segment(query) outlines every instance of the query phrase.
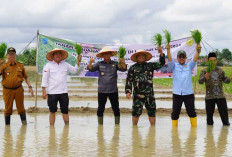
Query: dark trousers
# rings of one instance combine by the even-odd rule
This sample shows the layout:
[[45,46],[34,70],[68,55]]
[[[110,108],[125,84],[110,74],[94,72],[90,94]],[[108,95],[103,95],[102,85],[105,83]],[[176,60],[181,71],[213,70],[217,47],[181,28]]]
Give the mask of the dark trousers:
[[187,95],[179,95],[173,94],[173,103],[171,116],[172,120],[177,120],[179,119],[179,115],[181,111],[181,108],[184,101],[185,106],[188,116],[192,118],[195,117],[196,117],[195,107],[194,100],[195,102],[194,95],[195,94]]
[[220,98],[222,99],[206,99],[205,102],[206,106],[207,120],[207,124],[209,125],[213,125],[214,121],[213,120],[213,116],[215,109],[215,104],[217,104],[217,106],[223,125],[228,125],[230,124],[228,118],[228,112],[227,103],[225,98]]
[[107,101],[107,97],[109,97],[110,102],[114,113],[114,116],[120,116],[119,101],[118,102],[119,97],[118,96],[118,92],[114,93],[98,93],[98,106],[97,115],[100,117],[102,117],[105,109],[105,105]]

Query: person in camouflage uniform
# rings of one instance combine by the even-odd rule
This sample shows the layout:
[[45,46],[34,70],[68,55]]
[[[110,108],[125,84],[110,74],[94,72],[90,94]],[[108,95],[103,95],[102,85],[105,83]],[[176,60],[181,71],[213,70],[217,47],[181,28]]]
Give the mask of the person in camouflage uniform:
[[133,125],[137,125],[139,118],[139,117],[142,113],[143,105],[145,105],[149,119],[151,125],[155,125],[156,107],[155,99],[154,95],[153,86],[153,71],[162,67],[165,63],[165,56],[162,51],[163,50],[160,46],[158,50],[160,54],[160,62],[158,63],[156,62],[152,63],[154,62],[147,63],[146,61],[151,60],[152,56],[150,53],[143,50],[139,50],[131,56],[131,60],[135,62],[137,62],[129,68],[128,74],[127,76],[125,90],[126,96],[129,100],[131,98],[132,88],[133,86],[133,100],[132,113],[132,117]]
[[213,125],[214,121],[213,120],[213,116],[215,108],[215,104],[217,104],[217,105],[219,112],[223,125],[230,125],[228,117],[228,111],[226,99],[223,90],[223,82],[226,83],[230,83],[230,78],[226,76],[224,70],[216,66],[217,62],[217,58],[216,53],[209,53],[208,56],[208,61],[212,61],[215,66],[212,70],[213,71],[210,71],[206,68],[202,69],[201,74],[200,72],[199,83],[201,84],[205,83],[206,89],[205,103],[206,107],[207,119],[207,124],[209,125]]

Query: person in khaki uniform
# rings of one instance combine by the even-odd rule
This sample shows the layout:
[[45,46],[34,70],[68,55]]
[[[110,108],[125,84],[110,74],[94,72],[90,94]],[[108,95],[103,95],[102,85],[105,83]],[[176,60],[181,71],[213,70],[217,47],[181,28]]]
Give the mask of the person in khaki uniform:
[[22,123],[22,124],[26,124],[26,115],[24,105],[24,90],[22,86],[23,81],[25,80],[28,85],[31,96],[33,96],[33,90],[23,64],[16,61],[16,50],[12,47],[10,47],[7,51],[7,62],[1,65],[0,69],[0,73],[2,76],[3,96],[3,97],[5,104],[5,108],[4,112],[5,118],[5,124],[8,125],[10,124],[10,116],[12,115],[13,107],[13,101],[15,100],[18,113],[20,116]]

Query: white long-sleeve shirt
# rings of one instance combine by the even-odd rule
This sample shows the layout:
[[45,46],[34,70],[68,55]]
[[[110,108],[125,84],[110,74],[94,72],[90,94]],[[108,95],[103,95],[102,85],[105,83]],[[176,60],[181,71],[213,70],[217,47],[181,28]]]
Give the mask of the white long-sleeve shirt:
[[67,73],[69,72],[75,74],[77,71],[78,67],[76,64],[75,67],[74,67],[66,62],[65,61],[61,61],[58,65],[55,61],[49,61],[44,67],[43,71],[42,82],[41,86],[47,88],[47,94],[57,94],[68,93],[67,84]]

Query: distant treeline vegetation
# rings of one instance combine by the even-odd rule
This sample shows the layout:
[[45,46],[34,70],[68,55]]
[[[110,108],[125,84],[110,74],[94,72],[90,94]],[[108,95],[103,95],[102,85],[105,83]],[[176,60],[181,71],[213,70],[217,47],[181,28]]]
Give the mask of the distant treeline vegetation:
[[18,61],[24,64],[24,65],[31,66],[35,66],[36,64],[36,48],[30,48],[26,49],[22,54],[17,55],[17,61]]
[[[217,64],[218,66],[231,65],[232,65],[232,56],[231,56],[232,54],[230,50],[226,48],[221,51],[217,49],[213,52],[215,52],[217,56],[217,61],[218,59]],[[207,64],[208,57],[207,55],[205,56],[201,56],[200,55],[199,60],[203,60],[200,63],[201,66],[206,66]]]
[[[25,65],[35,66],[36,64],[36,48],[27,48],[23,53],[18,55],[17,58],[18,61],[23,63]],[[221,51],[217,49],[215,51],[217,55],[218,62],[218,66],[228,65],[232,65],[232,54],[230,50],[226,48]],[[200,62],[201,67],[202,66],[206,66],[207,64],[207,55],[203,56],[200,56],[199,59],[203,61]],[[202,60],[203,58],[205,60]]]

